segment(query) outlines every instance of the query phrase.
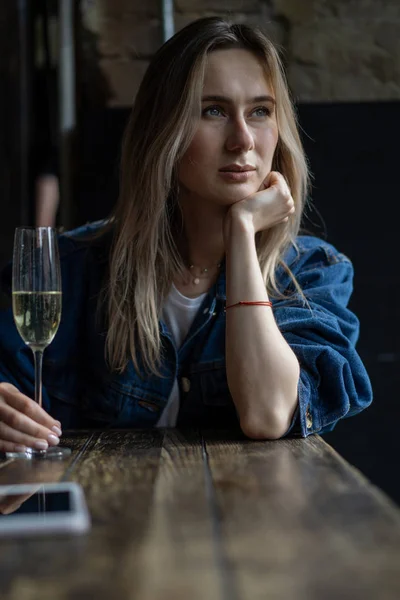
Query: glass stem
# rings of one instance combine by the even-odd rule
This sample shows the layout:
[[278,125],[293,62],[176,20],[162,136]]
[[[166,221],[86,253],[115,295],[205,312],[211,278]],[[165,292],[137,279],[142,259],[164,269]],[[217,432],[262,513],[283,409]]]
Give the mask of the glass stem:
[[43,350],[37,349],[33,351],[34,355],[35,379],[35,400],[42,408],[42,368],[43,354]]

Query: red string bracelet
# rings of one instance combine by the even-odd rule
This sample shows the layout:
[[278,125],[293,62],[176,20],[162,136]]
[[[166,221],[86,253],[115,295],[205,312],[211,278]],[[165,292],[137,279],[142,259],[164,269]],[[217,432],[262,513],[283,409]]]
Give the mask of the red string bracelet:
[[243,305],[254,305],[272,307],[272,302],[268,301],[240,301],[236,303],[225,307],[225,311],[233,307]]

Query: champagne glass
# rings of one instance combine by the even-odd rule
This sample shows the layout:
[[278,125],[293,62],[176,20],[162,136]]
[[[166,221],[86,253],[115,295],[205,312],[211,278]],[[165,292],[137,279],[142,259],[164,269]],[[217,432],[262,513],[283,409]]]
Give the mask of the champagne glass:
[[[13,260],[12,289],[12,303],[14,320],[18,331],[25,344],[32,349],[34,357],[35,383],[35,401],[42,407],[42,369],[43,353],[45,349],[53,340],[57,332],[61,317],[62,298],[60,265],[56,232],[52,227],[20,227],[15,230]],[[8,458],[65,458],[71,454],[71,449],[56,446],[43,451],[28,447],[25,452],[6,452]]]

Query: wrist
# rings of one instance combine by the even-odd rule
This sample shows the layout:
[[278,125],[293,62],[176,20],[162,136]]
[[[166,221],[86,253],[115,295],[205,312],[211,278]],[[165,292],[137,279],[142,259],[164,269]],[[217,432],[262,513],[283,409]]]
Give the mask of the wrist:
[[235,238],[237,241],[238,236],[249,239],[254,238],[256,232],[251,214],[243,212],[236,208],[236,205],[233,205],[227,214],[226,219],[227,223],[225,229],[227,236],[227,242],[229,242],[231,238]]
[[241,262],[246,260],[249,256],[253,256],[256,252],[255,234],[253,224],[246,219],[240,217],[232,216],[229,219],[229,224],[225,229],[226,233],[225,240],[225,244],[226,256],[228,261],[232,260]]

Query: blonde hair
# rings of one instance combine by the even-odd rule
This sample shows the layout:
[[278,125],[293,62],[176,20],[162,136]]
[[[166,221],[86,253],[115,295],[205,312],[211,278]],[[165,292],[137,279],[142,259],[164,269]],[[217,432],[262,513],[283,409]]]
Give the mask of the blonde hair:
[[295,115],[278,52],[270,41],[258,30],[244,25],[230,24],[220,18],[213,17],[196,20],[177,33],[159,49],[149,65],[139,89],[124,135],[122,145],[119,199],[111,220],[114,236],[110,259],[108,284],[106,289],[107,323],[106,355],[112,370],[123,371],[130,357],[139,373],[138,357],[146,371],[158,374],[161,354],[159,319],[163,302],[169,291],[173,278],[184,266],[174,241],[173,228],[178,208],[177,197],[177,165],[190,144],[196,124],[193,114],[200,114],[200,102],[207,55],[216,49],[241,48],[249,50],[262,61],[275,93],[279,137],[272,168],[282,173],[289,184],[297,211],[287,224],[282,224],[256,235],[257,253],[267,289],[271,295],[282,296],[275,278],[276,267],[280,264],[290,276],[297,291],[304,298],[300,286],[282,258],[290,244],[294,244],[299,231],[308,183],[307,165],[297,128]]

